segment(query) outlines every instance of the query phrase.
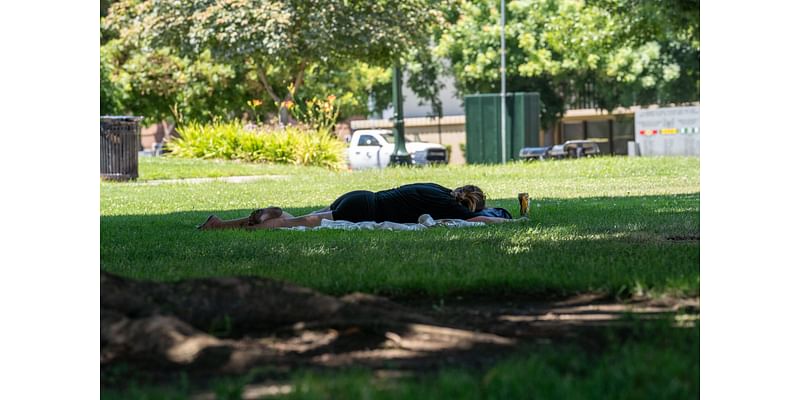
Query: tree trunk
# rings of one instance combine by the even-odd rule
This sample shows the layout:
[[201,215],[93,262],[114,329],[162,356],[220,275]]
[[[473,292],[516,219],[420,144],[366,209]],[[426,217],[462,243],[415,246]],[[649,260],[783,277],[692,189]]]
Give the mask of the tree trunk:
[[274,91],[269,83],[266,75],[263,69],[259,68],[255,68],[260,82],[272,100],[277,103],[281,103],[281,100]]
[[294,81],[289,91],[283,100],[278,96],[269,83],[263,68],[258,68],[256,69],[259,80],[263,87],[270,97],[279,106],[279,122],[281,126],[285,126],[289,124],[290,118],[289,111],[286,105],[286,101],[290,100],[294,101],[294,94],[303,82],[305,70],[307,66],[307,61],[302,61],[299,65]]

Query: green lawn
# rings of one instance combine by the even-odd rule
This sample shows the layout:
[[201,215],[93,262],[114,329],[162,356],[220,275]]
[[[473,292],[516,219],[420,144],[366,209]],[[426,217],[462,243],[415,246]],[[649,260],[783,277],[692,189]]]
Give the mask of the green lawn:
[[[241,399],[247,384],[263,385],[265,381],[284,389],[284,395],[267,398],[296,399],[390,399],[394,400],[445,399],[634,399],[682,399],[699,398],[700,380],[700,325],[689,328],[671,328],[662,321],[638,322],[623,336],[609,330],[601,348],[586,348],[571,344],[531,345],[521,348],[515,353],[483,368],[451,367],[415,376],[387,377],[361,367],[335,371],[303,370],[289,372],[285,378],[275,381],[274,374],[286,375],[266,367],[239,377],[214,377],[203,387],[196,387],[183,378],[170,385],[153,386],[131,382],[119,389],[104,390],[101,397],[108,400],[125,399],[188,399],[199,393],[215,395],[217,399]],[[128,372],[120,370],[115,379],[129,379]]]
[[[378,379],[369,371],[351,371],[347,373],[321,373],[307,372],[297,373],[292,382],[293,391],[286,399],[395,399],[399,400],[436,399],[633,399],[686,399],[699,397],[700,377],[699,326],[689,329],[666,329],[650,327],[643,329],[627,340],[615,339],[616,343],[602,351],[593,352],[571,345],[560,345],[539,348],[535,346],[522,350],[518,355],[507,358],[484,371],[461,369],[445,369],[424,377],[391,381]],[[223,386],[217,385],[217,393],[224,396]]]
[[141,157],[139,161],[140,180],[173,179],[211,177],[241,176],[264,175],[279,175],[295,173],[298,168],[287,165],[272,165],[216,160],[180,159],[164,157]]
[[[101,183],[101,268],[130,277],[165,280],[204,276],[255,275],[282,279],[333,294],[361,291],[397,296],[501,295],[512,294],[549,298],[584,292],[597,292],[624,297],[633,294],[699,296],[699,209],[700,201],[699,160],[695,158],[628,158],[618,157],[487,166],[335,172],[324,169],[161,158],[141,158],[139,183]],[[685,330],[646,320],[631,322],[631,332],[610,331],[600,346],[580,347],[582,341],[523,346],[512,357],[488,361],[483,368],[451,368],[400,378],[380,378],[373,370],[353,369],[330,371],[300,370],[283,377],[281,384],[292,387],[288,398],[361,398],[386,399],[451,398],[499,399],[510,398],[619,398],[623,399],[694,398],[699,396],[699,325]],[[268,231],[197,232],[193,227],[213,212],[225,218],[246,215],[252,208],[275,204],[297,214],[324,207],[340,194],[355,189],[377,190],[418,181],[432,181],[453,187],[471,182],[488,192],[490,205],[502,206],[517,214],[516,193],[525,191],[532,195],[532,219],[528,222],[462,229],[432,229],[424,232]],[[240,377],[218,377],[197,388],[183,380],[162,386],[138,386],[123,369],[117,378],[129,385],[103,391],[102,398],[190,398],[194,392],[211,390],[221,399],[240,398],[244,385],[265,379],[257,370]],[[171,182],[154,185],[151,180],[231,176],[264,175],[264,179],[245,183],[209,182]]]
[[[246,183],[209,182],[201,183],[101,183],[101,268],[130,277],[163,280],[205,276],[254,275],[283,279],[333,294],[361,291],[398,296],[519,293],[549,297],[589,291],[615,295],[642,294],[699,295],[699,240],[678,240],[699,237],[699,158],[641,158],[607,157],[603,158],[508,164],[503,166],[476,166],[337,172],[316,168],[157,158],[140,158],[141,180],[241,175],[268,175],[265,179]],[[532,198],[532,217],[529,222],[462,229],[433,229],[424,232],[348,231],[239,231],[199,232],[192,229],[212,212],[226,218],[246,215],[253,208],[278,204],[293,213],[303,213],[326,206],[341,193],[358,189],[378,190],[422,180],[453,187],[465,184],[478,184],[489,196],[488,203],[517,213],[516,193],[529,192]]]

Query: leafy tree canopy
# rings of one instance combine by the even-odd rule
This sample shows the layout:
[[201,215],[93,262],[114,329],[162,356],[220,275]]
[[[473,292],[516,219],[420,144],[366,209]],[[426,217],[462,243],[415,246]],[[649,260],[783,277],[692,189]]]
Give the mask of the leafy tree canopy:
[[[586,0],[514,0],[507,2],[506,19],[507,78],[509,91],[537,91],[542,95],[544,123],[548,124],[562,115],[567,105],[589,91],[597,107],[610,110],[616,107],[637,104],[695,101],[699,99],[699,0]],[[448,14],[449,21],[438,43],[436,55],[450,59],[460,94],[500,91],[500,1],[461,0],[456,11]]]
[[410,49],[428,41],[429,27],[441,19],[441,13],[433,6],[434,0],[349,0],[124,0],[112,5],[107,17],[103,19],[103,29],[110,35],[118,36],[123,44],[145,50],[163,48],[177,49],[180,54],[194,57],[206,51],[219,63],[240,65],[254,73],[267,96],[276,102],[293,97],[290,86],[299,89],[304,83],[305,74],[311,69],[322,71],[340,68],[341,63],[352,67],[354,60],[385,68],[397,61]]
[[[245,72],[231,65],[215,63],[207,50],[192,59],[180,55],[168,47],[164,47],[145,52],[128,51],[119,39],[113,39],[101,47],[101,70],[106,69],[107,85],[114,89],[106,89],[115,95],[116,104],[107,99],[107,104],[115,104],[115,112],[122,113],[129,111],[146,117],[146,122],[150,123],[170,118],[179,123],[185,120],[196,120],[207,121],[220,116],[228,116],[232,112],[240,111],[245,104],[240,100],[245,96],[245,88],[239,83]],[[101,95],[101,107],[105,104]]]

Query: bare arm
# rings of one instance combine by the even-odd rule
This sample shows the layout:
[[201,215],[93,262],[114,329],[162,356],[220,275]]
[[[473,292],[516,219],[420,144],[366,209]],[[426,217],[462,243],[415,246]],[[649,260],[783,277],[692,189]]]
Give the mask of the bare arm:
[[491,224],[495,223],[516,222],[523,220],[528,220],[525,217],[517,219],[508,219],[496,217],[481,216],[477,216],[466,220],[472,222],[483,222]]

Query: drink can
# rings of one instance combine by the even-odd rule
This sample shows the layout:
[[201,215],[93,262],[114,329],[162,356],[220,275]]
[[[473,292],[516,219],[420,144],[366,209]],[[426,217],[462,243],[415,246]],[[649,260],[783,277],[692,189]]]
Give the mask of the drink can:
[[519,203],[520,209],[520,216],[527,216],[529,212],[529,208],[530,200],[528,193],[519,193],[518,196]]

